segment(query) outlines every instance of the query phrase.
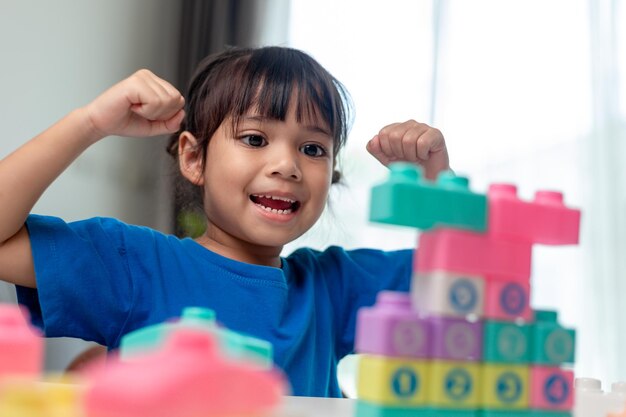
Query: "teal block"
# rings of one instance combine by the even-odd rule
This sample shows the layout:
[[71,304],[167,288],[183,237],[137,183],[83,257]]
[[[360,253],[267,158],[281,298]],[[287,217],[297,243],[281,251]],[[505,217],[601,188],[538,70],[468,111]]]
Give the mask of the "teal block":
[[527,410],[508,411],[496,410],[483,410],[479,411],[477,417],[571,417],[571,412],[555,411],[549,411],[529,409]]
[[418,408],[396,407],[384,406],[358,400],[357,399],[354,415],[356,417],[433,417],[431,410],[427,409]]
[[529,410],[513,410],[509,411],[497,410],[480,410],[477,417],[530,417]]
[[382,184],[373,187],[371,195],[370,214],[370,221],[412,227],[425,230],[438,226],[452,227],[476,231],[486,231],[487,225],[487,196],[480,194],[474,193],[469,190],[469,181],[466,177],[455,176],[450,170],[440,174],[436,182],[430,181],[423,177],[421,169],[412,164],[404,163],[390,164],[390,175],[387,181]]
[[383,406],[359,400],[356,403],[354,417],[478,417],[477,411],[473,410],[451,410],[443,409],[421,408],[397,407]]
[[483,361],[505,364],[526,364],[530,363],[531,355],[531,329],[529,325],[525,324],[518,324],[514,322],[485,321],[483,329]]
[[478,410],[453,410],[437,409],[433,409],[431,416],[434,417],[478,417]]
[[538,310],[535,313],[535,321],[531,326],[531,363],[541,365],[558,366],[562,364],[573,364],[575,360],[575,350],[576,332],[572,329],[567,329],[558,324],[556,311]]
[[207,331],[215,335],[222,350],[229,356],[236,359],[248,360],[269,369],[273,364],[273,351],[272,346],[269,342],[229,330],[217,325],[214,310],[198,307],[188,307],[183,310],[180,320],[173,322],[165,322],[145,327],[129,333],[122,337],[119,350],[121,359],[129,359],[136,355],[156,349],[163,344],[170,334],[180,328],[192,328]]

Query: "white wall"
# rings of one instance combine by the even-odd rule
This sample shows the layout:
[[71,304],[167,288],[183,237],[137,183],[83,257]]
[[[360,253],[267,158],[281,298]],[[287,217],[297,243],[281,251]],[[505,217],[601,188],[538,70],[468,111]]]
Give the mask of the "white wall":
[[[2,124],[2,135],[0,141],[1,158],[73,109],[86,104],[109,86],[144,67],[169,80],[175,80],[181,2],[168,0],[0,0],[0,120]],[[170,208],[167,198],[167,174],[163,169],[165,155],[163,138],[134,140],[110,137],[90,149],[56,181],[35,207],[34,212],[55,215],[71,220],[94,216],[114,216],[126,221],[166,230],[169,225]],[[85,347],[81,344],[50,340],[47,361],[49,369],[62,369],[75,353]],[[0,287],[0,301],[14,298],[13,287]]]

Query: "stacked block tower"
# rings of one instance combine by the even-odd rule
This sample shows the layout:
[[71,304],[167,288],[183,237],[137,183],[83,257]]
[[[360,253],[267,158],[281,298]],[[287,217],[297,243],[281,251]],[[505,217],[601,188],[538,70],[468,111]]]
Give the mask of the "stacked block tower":
[[574,363],[575,331],[560,326],[556,311],[533,311],[529,305],[532,244],[561,245],[578,243],[580,211],[565,206],[560,192],[538,191],[533,202],[519,200],[515,185],[493,184],[486,195],[470,192],[468,180],[448,172],[441,174],[436,182],[427,181],[414,166],[406,164],[392,165],[389,180],[372,190],[371,221],[421,228],[410,293],[380,292],[374,306],[359,310],[356,335],[356,351],[363,354],[359,363],[357,417],[415,417],[428,416],[459,417],[482,416],[487,417],[524,416],[555,417],[570,416],[573,402],[573,372],[566,367]]

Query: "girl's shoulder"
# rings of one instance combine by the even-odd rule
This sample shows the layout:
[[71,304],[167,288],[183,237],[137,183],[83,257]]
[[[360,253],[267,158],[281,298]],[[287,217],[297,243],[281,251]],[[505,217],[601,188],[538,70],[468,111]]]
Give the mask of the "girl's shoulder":
[[378,249],[364,248],[352,249],[348,249],[338,246],[330,246],[324,250],[320,250],[309,248],[301,248],[296,250],[285,259],[292,264],[303,265],[309,267],[335,268],[344,269],[376,267],[374,269],[384,268],[393,266],[410,264],[412,262],[414,249],[404,249],[387,251]]
[[144,246],[148,244],[155,244],[181,241],[176,237],[146,226],[130,224],[112,217],[95,217],[73,221],[67,221],[58,217],[32,214],[27,217],[26,225],[32,240],[54,240],[68,244],[73,242],[77,244],[90,242],[90,244],[105,244],[117,246],[124,246],[128,244],[138,246]]
[[127,223],[119,219],[111,217],[93,217],[79,220],[67,221],[59,217],[46,215],[30,214],[27,220],[28,225],[34,227],[63,228],[76,231],[93,232],[99,231],[113,233],[129,233],[141,235],[163,236],[164,237],[171,236],[148,226]]

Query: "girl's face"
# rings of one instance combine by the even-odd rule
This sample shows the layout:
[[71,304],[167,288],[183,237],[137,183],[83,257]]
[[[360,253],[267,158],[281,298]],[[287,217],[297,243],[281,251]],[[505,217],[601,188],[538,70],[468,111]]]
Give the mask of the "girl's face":
[[275,265],[283,245],[297,238],[310,229],[320,216],[326,204],[333,168],[333,139],[326,124],[319,120],[305,120],[297,122],[293,104],[284,121],[263,118],[253,111],[244,114],[234,132],[230,118],[224,121],[209,141],[201,182],[204,188],[204,206],[208,222],[207,232],[198,242],[223,255],[246,262]]

